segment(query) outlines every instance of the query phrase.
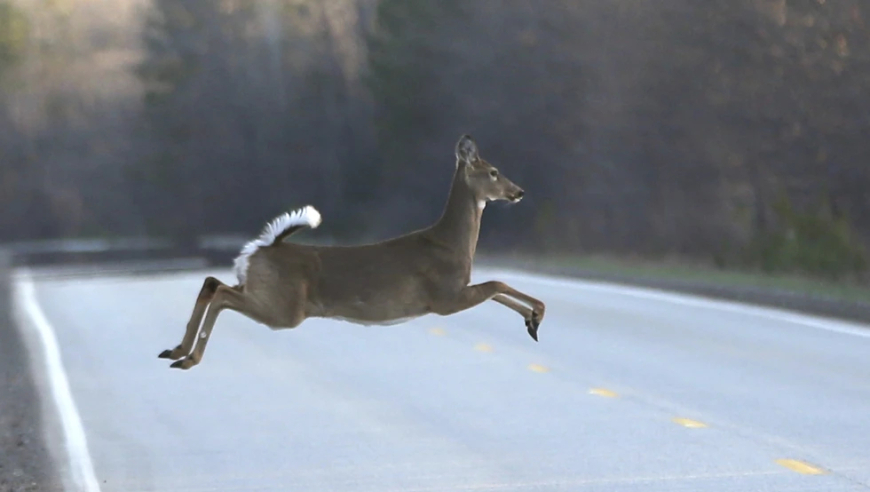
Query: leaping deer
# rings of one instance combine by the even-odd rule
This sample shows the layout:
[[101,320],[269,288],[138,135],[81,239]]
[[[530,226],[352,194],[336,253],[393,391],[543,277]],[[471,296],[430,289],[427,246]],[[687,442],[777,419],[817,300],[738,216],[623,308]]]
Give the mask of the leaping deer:
[[[158,357],[176,360],[170,367],[188,369],[200,363],[218,315],[225,309],[234,310],[275,330],[298,327],[306,318],[316,317],[342,320],[363,325],[392,325],[432,313],[444,316],[466,310],[491,299],[523,315],[529,335],[537,342],[537,331],[546,311],[544,303],[499,281],[491,281],[470,285],[470,276],[479,233],[482,213],[488,201],[505,200],[514,203],[521,201],[524,191],[478,155],[477,145],[469,135],[462,135],[455,147],[456,167],[447,203],[440,218],[429,227],[374,244],[350,246],[317,246],[288,243],[282,240],[303,228],[317,228],[321,221],[320,213],[311,205],[281,216],[268,223],[260,236],[245,245],[233,263],[238,284],[231,287],[212,277],[207,277],[197,298],[181,344],[170,350],[164,350]],[[204,314],[205,319],[197,335]]]

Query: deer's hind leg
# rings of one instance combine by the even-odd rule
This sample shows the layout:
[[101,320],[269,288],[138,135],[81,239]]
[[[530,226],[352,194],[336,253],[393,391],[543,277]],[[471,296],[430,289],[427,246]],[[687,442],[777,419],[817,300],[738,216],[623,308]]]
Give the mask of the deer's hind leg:
[[275,309],[273,304],[271,309],[254,293],[224,285],[219,285],[210,302],[199,334],[195,339],[193,349],[188,356],[171,364],[172,368],[188,369],[200,363],[205,351],[217,318],[223,310],[228,309],[238,312],[251,319],[274,329],[295,327],[305,319],[305,315],[302,309],[302,299],[297,296],[291,297],[284,310]]
[[182,342],[174,348],[165,350],[160,353],[157,357],[175,360],[180,359],[189,353],[193,347],[196,335],[205,312],[209,304],[212,300],[219,286],[228,287],[215,278],[210,276],[205,279],[202,287],[196,299],[192,314],[186,327]]

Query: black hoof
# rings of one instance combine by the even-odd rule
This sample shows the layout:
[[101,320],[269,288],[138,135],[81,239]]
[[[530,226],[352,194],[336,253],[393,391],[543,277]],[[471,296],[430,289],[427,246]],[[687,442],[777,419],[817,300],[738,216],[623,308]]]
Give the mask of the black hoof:
[[171,368],[187,369],[190,367],[186,367],[184,363],[188,360],[186,359],[181,359],[171,364],[170,367]]
[[537,332],[539,324],[537,322],[530,320],[526,321],[527,330],[532,339],[538,342]]
[[163,351],[158,355],[158,358],[171,359],[172,350],[168,349]]

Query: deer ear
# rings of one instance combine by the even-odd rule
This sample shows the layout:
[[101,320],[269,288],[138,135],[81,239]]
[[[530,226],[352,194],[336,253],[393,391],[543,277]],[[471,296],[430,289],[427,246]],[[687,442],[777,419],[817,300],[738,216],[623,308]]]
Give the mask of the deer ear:
[[470,135],[465,134],[461,136],[456,145],[456,149],[455,150],[457,159],[466,163],[472,163],[478,160],[478,149],[476,144]]

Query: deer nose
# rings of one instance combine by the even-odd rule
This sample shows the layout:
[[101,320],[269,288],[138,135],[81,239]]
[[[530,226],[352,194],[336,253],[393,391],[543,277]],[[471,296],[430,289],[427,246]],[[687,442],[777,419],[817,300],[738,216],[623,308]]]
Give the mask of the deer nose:
[[520,189],[519,189],[515,195],[517,199],[522,198],[524,195],[524,190]]
[[511,202],[515,203],[521,200],[524,194],[524,192],[522,189],[518,189],[510,198]]

